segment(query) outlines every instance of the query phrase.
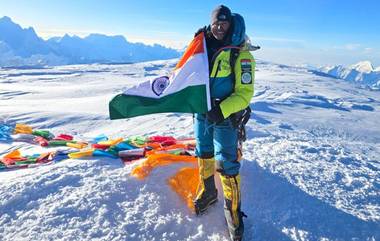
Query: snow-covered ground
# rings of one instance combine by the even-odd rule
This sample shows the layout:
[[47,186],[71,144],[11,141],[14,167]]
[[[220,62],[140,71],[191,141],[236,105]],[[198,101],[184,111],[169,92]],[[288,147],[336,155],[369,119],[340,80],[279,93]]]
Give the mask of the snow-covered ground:
[[[251,104],[253,115],[248,125],[248,139],[245,145],[241,172],[242,176],[242,209],[247,214],[245,240],[380,240],[380,92],[362,89],[342,80],[326,77],[319,73],[302,68],[284,66],[259,61],[256,75],[255,96]],[[170,188],[165,181],[182,167],[189,164],[177,164],[155,169],[149,177],[142,182],[130,176],[131,169],[139,162],[125,165],[118,160],[103,158],[91,158],[79,160],[66,160],[55,164],[26,169],[0,172],[0,240],[228,240],[223,214],[223,201],[218,202],[206,215],[197,218]],[[83,65],[63,66],[46,69],[14,69],[0,70],[0,124],[26,123],[40,129],[47,129],[57,134],[64,133],[87,140],[103,133],[110,137],[126,137],[134,135],[171,135],[177,137],[189,137],[193,135],[191,114],[159,114],[114,121],[108,120],[108,101],[125,87],[169,72],[177,61],[171,60],[125,65]],[[38,153],[47,150],[38,146],[20,142],[1,142],[0,147],[0,156],[18,147],[26,154]]]

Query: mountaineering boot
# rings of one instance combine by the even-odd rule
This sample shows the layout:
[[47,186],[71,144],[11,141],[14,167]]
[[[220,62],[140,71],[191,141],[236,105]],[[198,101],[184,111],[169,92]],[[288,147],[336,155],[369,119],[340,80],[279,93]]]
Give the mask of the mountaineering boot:
[[200,181],[197,189],[197,193],[196,197],[194,201],[194,208],[197,215],[201,214],[206,211],[209,206],[213,204],[217,201],[217,190],[215,186],[214,176],[215,166],[215,162],[214,158],[204,159],[206,158],[198,158]]
[[247,217],[241,210],[240,179],[240,175],[233,176],[229,176],[221,175],[221,179],[224,193],[224,208],[225,218],[227,223],[230,236],[232,241],[238,241],[242,240],[243,236],[244,228],[243,217]]
[[194,205],[195,211],[197,215],[204,213],[211,205],[217,202],[217,189],[215,188],[214,175],[213,175],[202,181],[203,183],[204,188],[202,192],[198,192],[199,196],[198,194],[196,198],[194,201]]

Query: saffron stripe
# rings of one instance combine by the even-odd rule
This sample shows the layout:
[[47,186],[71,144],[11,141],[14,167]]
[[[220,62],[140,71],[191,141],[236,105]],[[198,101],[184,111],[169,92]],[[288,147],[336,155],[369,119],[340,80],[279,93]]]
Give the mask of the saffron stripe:
[[196,54],[205,52],[204,47],[204,33],[201,33],[194,38],[180,60],[177,64],[175,68],[176,69],[182,68],[182,67],[188,60],[188,59]]

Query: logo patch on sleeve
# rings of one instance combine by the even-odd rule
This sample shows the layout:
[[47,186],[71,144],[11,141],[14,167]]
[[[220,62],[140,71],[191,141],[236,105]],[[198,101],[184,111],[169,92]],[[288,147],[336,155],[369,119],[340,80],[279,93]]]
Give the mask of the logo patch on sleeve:
[[252,72],[251,63],[251,59],[241,59],[240,64],[241,62],[241,83],[244,84],[251,84],[252,82]]
[[250,72],[243,72],[241,78],[242,85],[243,84],[248,84],[252,83],[252,77]]

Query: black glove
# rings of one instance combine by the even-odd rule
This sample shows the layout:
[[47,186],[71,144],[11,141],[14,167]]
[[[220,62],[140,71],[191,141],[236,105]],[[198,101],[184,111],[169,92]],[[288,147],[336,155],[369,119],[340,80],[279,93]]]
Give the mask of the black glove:
[[207,26],[203,26],[205,27],[198,29],[196,33],[194,34],[194,38],[195,37],[199,34],[203,32],[204,33],[208,32],[207,31]]
[[214,106],[211,110],[206,113],[206,118],[211,122],[217,123],[217,124],[223,121],[224,119],[224,118],[223,114],[219,105]]

